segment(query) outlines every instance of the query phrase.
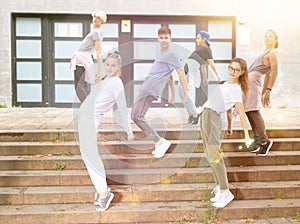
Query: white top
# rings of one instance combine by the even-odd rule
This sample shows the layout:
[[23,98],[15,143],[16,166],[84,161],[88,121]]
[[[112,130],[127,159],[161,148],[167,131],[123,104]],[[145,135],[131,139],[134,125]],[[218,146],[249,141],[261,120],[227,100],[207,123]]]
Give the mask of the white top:
[[212,90],[211,94],[209,94],[208,99],[201,108],[205,109],[203,108],[208,108],[213,110],[220,114],[225,112],[230,109],[238,102],[242,102],[242,91],[240,85],[236,84],[230,84],[226,83],[219,85]]
[[113,109],[115,117],[120,125],[122,126],[129,136],[133,136],[132,129],[130,122],[127,105],[126,103],[124,87],[122,81],[119,77],[115,76],[111,77],[105,79],[93,87],[91,92],[84,101],[81,106],[81,113],[85,113],[86,115],[93,114],[94,121],[95,123],[95,127],[98,128],[103,114],[111,109]]

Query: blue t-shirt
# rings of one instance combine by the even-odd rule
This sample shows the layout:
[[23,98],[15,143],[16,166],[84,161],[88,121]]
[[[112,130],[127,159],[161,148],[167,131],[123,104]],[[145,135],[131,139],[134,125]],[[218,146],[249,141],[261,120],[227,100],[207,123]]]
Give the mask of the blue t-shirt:
[[167,84],[173,71],[178,68],[182,67],[180,62],[179,60],[173,51],[169,50],[163,50],[165,51],[161,51],[158,57],[154,62],[147,77],[146,78],[141,88],[142,91],[144,91],[153,96],[157,99],[161,94],[163,90]]

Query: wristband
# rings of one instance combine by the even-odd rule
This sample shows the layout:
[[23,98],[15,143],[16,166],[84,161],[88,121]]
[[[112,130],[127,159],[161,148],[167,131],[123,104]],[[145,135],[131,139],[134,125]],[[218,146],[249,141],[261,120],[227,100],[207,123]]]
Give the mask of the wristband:
[[272,89],[270,88],[266,88],[266,90],[272,91]]

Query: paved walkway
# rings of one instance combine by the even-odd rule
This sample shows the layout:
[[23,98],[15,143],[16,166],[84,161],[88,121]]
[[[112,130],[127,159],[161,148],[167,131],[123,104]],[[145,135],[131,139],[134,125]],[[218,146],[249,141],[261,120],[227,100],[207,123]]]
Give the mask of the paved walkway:
[[[67,108],[0,108],[0,130],[21,130],[25,129],[29,130],[44,129],[74,129],[74,121],[76,121],[76,117],[77,109]],[[296,128],[300,127],[300,108],[268,108],[261,111],[265,121],[267,129],[280,128]],[[169,128],[175,128],[181,126],[186,127],[187,116],[186,112],[181,108],[151,108],[147,114],[147,118],[157,126],[166,126]],[[109,125],[111,122],[111,112],[107,112],[103,117],[103,123]],[[233,128],[240,128],[240,123],[238,118],[233,121]]]
[[[66,129],[74,129],[74,121],[76,121],[76,109],[68,108],[0,108],[0,131],[11,130],[9,131],[18,130]],[[300,128],[300,108],[268,108],[262,110],[262,114],[265,120],[267,130],[277,128],[281,129],[288,128]],[[146,117],[157,126],[165,126],[169,128],[184,127],[192,127],[185,124],[187,119],[187,114],[183,109],[167,108],[151,108]],[[268,218],[264,219],[246,219],[222,221],[222,224],[300,224],[300,210],[297,217]],[[111,112],[104,115],[103,124],[109,126],[111,122]],[[233,121],[233,128],[240,128],[239,119]],[[134,128],[138,128],[135,125]]]

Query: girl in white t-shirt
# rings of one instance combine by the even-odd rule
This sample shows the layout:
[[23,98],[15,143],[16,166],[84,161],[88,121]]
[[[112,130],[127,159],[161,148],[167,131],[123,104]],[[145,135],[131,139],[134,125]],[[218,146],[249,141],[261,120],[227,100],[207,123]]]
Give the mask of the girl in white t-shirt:
[[96,210],[99,211],[105,211],[108,207],[114,196],[110,191],[107,185],[105,168],[99,155],[97,139],[98,127],[100,125],[103,114],[113,108],[114,115],[118,118],[118,122],[123,128],[127,134],[128,140],[133,140],[134,137],[130,123],[129,115],[125,97],[124,87],[122,81],[119,76],[121,72],[121,58],[119,52],[114,52],[112,53],[108,53],[104,63],[106,75],[102,80],[97,82],[93,87],[91,93],[87,96],[85,100],[81,105],[78,118],[78,126],[79,142],[81,154],[93,184],[96,189],[94,205],[97,205]]
[[221,115],[227,111],[228,123],[228,127],[225,134],[232,134],[231,123],[231,110],[234,105],[239,114],[241,122],[244,132],[246,145],[248,146],[251,142],[247,128],[246,117],[243,106],[242,99],[243,95],[246,95],[248,91],[248,71],[246,62],[240,58],[235,58],[231,60],[228,69],[228,81],[212,90],[212,93],[208,96],[208,100],[204,103],[200,117],[200,128],[203,141],[205,155],[212,169],[216,185],[213,191],[215,195],[210,201],[213,202],[213,206],[219,208],[225,207],[234,197],[229,188],[227,173],[221,150],[222,122]]

